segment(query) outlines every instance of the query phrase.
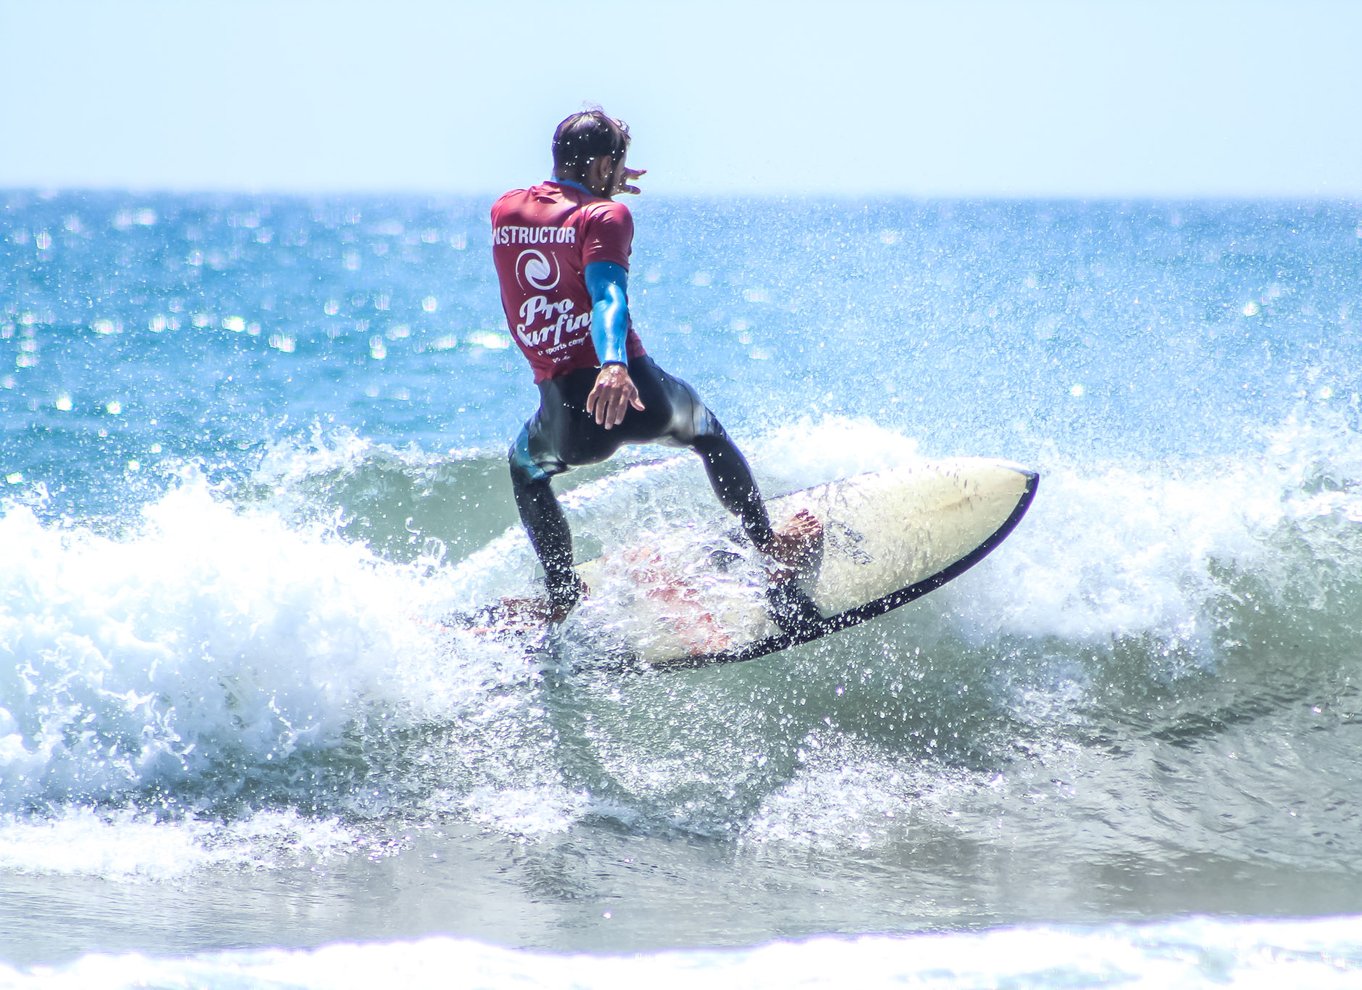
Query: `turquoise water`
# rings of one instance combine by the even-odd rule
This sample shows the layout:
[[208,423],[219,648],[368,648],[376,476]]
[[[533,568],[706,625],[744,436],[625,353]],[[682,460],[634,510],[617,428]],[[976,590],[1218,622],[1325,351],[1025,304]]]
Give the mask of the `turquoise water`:
[[[707,396],[771,495],[917,456],[976,454],[1020,460],[1045,477],[1032,513],[1001,549],[962,579],[894,615],[778,657],[720,670],[629,678],[567,672],[440,629],[440,615],[533,585],[533,557],[515,522],[503,454],[536,394],[498,312],[483,201],[6,192],[0,203],[0,874],[0,981],[17,985],[351,985],[380,984],[398,959],[465,968],[483,981],[612,985],[630,978],[629,952],[676,980],[700,974],[732,985],[834,982],[847,966],[943,985],[1196,985],[1267,979],[1356,986],[1362,855],[1358,809],[1362,452],[1358,389],[1362,207],[1346,203],[638,201],[630,299],[646,346]],[[680,525],[725,525],[697,467],[686,454],[642,447],[561,481],[583,553],[636,529],[663,546]]]

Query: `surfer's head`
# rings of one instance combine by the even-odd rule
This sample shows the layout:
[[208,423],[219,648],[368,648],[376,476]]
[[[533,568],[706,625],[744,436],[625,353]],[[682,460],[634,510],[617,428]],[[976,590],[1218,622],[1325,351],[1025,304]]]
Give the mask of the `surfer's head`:
[[559,124],[554,133],[552,147],[555,177],[581,182],[594,190],[596,186],[590,174],[593,168],[610,173],[610,181],[605,185],[606,191],[613,188],[615,171],[621,166],[630,142],[630,134],[627,124],[609,116],[599,107],[570,115]]

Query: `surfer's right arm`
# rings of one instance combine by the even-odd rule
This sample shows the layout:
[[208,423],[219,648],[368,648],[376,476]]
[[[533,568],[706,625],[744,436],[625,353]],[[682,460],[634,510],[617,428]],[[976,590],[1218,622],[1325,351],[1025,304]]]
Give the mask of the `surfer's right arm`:
[[639,398],[637,389],[628,372],[626,345],[629,322],[627,295],[627,270],[615,262],[600,261],[587,264],[584,273],[586,285],[592,301],[591,335],[601,366],[595,384],[586,401],[586,409],[598,424],[610,429],[622,423],[629,408],[641,411],[645,408]]

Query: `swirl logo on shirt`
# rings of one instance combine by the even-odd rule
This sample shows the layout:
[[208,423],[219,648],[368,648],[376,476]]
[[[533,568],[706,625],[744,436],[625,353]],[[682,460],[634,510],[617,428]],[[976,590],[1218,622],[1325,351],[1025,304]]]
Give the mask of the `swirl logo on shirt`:
[[552,258],[538,249],[526,249],[520,253],[515,264],[516,278],[522,288],[527,284],[538,291],[547,291],[552,289],[558,284],[561,274]]

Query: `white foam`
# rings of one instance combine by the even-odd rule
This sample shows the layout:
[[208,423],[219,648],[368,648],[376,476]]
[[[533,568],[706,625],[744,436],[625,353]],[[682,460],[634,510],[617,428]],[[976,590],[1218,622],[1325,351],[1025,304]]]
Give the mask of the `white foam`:
[[731,949],[704,949],[600,955],[522,951],[444,937],[408,942],[330,945],[310,950],[269,949],[206,954],[184,959],[154,958],[139,954],[86,956],[70,964],[21,970],[0,966],[0,983],[15,990],[73,990],[96,986],[111,990],[150,986],[332,990],[445,983],[462,986],[560,988],[708,987],[750,990],[828,987],[1011,987],[1020,990],[1046,990],[1056,986],[1119,987],[1125,990],[1310,987],[1314,990],[1357,987],[1362,981],[1362,945],[1357,936],[1358,917],[1299,921],[1224,921],[1196,918],[1159,924],[1080,927],[1026,927],[977,932],[821,937]]
[[852,847],[873,848],[885,845],[908,831],[924,827],[954,829],[974,819],[959,816],[959,808],[983,792],[998,789],[993,775],[945,769],[933,762],[918,760],[895,760],[852,738],[839,738],[820,744],[818,757],[805,762],[788,782],[767,796],[742,831],[744,841],[816,848]]
[[756,441],[741,444],[768,497],[861,473],[883,470],[901,463],[920,459],[925,456],[917,439],[879,425],[868,419],[837,416],[826,416],[787,424]]
[[587,812],[591,805],[590,795],[583,791],[571,791],[561,786],[524,787],[484,786],[474,789],[462,798],[462,805],[471,820],[509,834],[537,837],[565,832]]
[[1309,582],[1320,564],[1354,570],[1360,564],[1340,539],[1362,516],[1362,438],[1337,422],[1293,419],[1263,436],[1260,451],[1225,457],[1152,464],[1063,462],[1044,463],[1037,500],[1016,532],[983,564],[935,596],[959,618],[959,629],[977,644],[1003,636],[1052,637],[1071,644],[1100,644],[1143,637],[1159,642],[1170,657],[1212,659],[1215,606],[1227,593],[1228,575],[1248,573],[1279,592]]
[[[1137,471],[1115,465],[1084,471],[1058,465],[1044,473],[1035,502],[1016,532],[994,555],[943,595],[961,616],[960,628],[978,642],[1005,634],[1054,637],[1072,643],[1100,643],[1152,634],[1167,642],[1197,644],[1205,637],[1205,608],[1219,587],[1210,570],[1217,564],[1252,568],[1265,554],[1261,522],[1252,517],[1261,502],[1241,485],[1248,478],[1180,477]],[[1278,498],[1281,490],[1271,488],[1258,498]],[[1227,490],[1234,490],[1241,498],[1227,498]]]
[[338,472],[354,471],[369,461],[378,459],[399,464],[415,472],[441,467],[450,461],[471,456],[471,452],[453,450],[448,452],[428,453],[411,446],[399,448],[373,442],[349,428],[337,428],[325,431],[315,424],[308,440],[304,442],[294,439],[276,441],[267,447],[253,473],[253,481],[271,487],[281,501],[288,501],[291,489],[320,475]]
[[115,539],[84,528],[44,524],[26,507],[11,505],[0,519],[0,538],[12,562],[0,574],[0,808],[42,796],[106,796],[154,783],[175,783],[231,757],[256,764],[282,760],[301,749],[333,747],[356,721],[376,709],[400,709],[413,718],[449,703],[437,673],[432,631],[415,621],[428,585],[417,570],[388,564],[320,529],[293,529],[271,511],[243,512],[215,497],[202,478],[191,478],[146,508],[141,524]]
[[9,815],[0,817],[0,869],[14,874],[75,875],[122,881],[166,881],[214,866],[275,866],[282,849],[294,856],[324,857],[333,854],[347,854],[365,845],[363,838],[334,818],[310,819],[291,811],[259,811],[240,821],[224,823],[189,817],[174,821],[132,810],[97,812],[88,808],[69,808],[51,819],[33,819]]

